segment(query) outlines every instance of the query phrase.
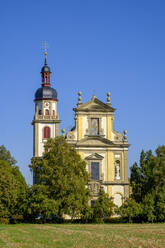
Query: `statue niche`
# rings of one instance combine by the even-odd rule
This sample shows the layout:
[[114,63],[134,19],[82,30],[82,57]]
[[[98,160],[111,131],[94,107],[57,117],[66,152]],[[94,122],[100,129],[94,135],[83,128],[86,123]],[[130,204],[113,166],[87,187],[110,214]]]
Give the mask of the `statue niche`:
[[115,162],[115,179],[119,180],[121,178],[120,175],[120,161],[118,160],[116,161]]

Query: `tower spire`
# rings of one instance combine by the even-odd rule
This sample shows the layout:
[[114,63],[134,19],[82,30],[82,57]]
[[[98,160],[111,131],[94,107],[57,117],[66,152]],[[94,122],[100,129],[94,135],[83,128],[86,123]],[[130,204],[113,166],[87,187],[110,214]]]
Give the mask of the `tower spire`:
[[48,46],[46,40],[44,43],[44,49],[45,61],[45,65],[47,65],[47,48]]
[[45,61],[44,65],[47,65],[47,52],[46,49],[44,53],[45,57]]
[[41,76],[42,84],[41,82],[42,86],[43,87],[50,87],[50,75],[51,73],[50,68],[47,64],[47,49],[45,44],[45,48],[44,57],[45,55],[44,65],[41,70]]

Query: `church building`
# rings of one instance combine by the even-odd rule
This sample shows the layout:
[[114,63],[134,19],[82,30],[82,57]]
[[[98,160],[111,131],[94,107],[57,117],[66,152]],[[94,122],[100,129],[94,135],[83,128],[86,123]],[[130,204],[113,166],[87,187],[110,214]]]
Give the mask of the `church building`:
[[[101,187],[111,197],[116,205],[121,206],[125,198],[129,196],[128,165],[128,149],[129,145],[127,139],[127,132],[125,129],[123,135],[120,133],[115,131],[113,127],[115,109],[112,106],[109,91],[107,94],[107,99],[106,103],[102,102],[94,95],[92,97],[88,102],[82,104],[82,93],[78,92],[78,100],[77,107],[73,108],[75,115],[75,126],[65,135],[65,130],[63,129],[62,131],[66,138],[67,142],[76,148],[77,151],[86,162],[86,168],[90,175],[90,179],[89,186],[93,196],[93,200],[98,198]],[[44,149],[44,145],[48,138],[54,138],[59,135],[59,126],[60,122],[57,107],[57,103],[58,103],[56,90],[51,87],[50,78],[51,71],[47,63],[47,53],[45,53],[45,63],[41,71],[41,88],[38,89],[35,94],[35,115],[32,123],[34,128],[34,156],[37,157],[42,156]]]

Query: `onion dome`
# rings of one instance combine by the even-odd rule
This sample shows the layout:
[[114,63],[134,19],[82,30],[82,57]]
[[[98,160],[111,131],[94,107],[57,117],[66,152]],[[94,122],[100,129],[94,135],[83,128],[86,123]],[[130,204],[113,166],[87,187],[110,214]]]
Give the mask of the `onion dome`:
[[37,90],[35,94],[35,100],[49,99],[56,100],[57,100],[57,91],[54,89],[50,87],[44,86],[46,87],[42,87],[38,89]]

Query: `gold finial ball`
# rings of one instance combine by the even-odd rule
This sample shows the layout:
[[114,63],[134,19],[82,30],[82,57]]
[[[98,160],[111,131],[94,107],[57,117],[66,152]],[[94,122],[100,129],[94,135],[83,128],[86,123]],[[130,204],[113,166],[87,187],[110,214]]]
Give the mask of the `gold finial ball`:
[[108,91],[107,96],[110,97],[110,92],[109,93]]
[[124,130],[124,135],[127,135],[127,130]]
[[65,129],[63,127],[62,129],[62,133],[64,134],[65,133]]
[[79,90],[78,95],[81,96],[82,94],[81,90],[80,92]]
[[47,56],[47,52],[45,51],[44,55]]

